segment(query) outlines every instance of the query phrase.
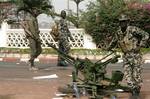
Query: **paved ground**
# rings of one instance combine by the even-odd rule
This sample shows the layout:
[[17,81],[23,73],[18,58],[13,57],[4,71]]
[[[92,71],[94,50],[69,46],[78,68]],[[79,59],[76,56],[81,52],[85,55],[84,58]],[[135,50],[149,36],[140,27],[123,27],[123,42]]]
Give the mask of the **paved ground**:
[[[71,65],[70,67],[63,68],[59,67],[56,66],[56,60],[53,60],[48,63],[38,63],[37,61],[36,65],[41,69],[37,72],[33,72],[28,70],[28,67],[26,63],[24,62],[19,63],[13,62],[0,62],[0,99],[51,99],[56,98],[56,95],[54,94],[58,93],[57,88],[71,82],[71,77],[69,76],[71,73],[72,69]],[[144,84],[142,88],[141,93],[142,98],[140,99],[150,99],[150,64],[145,64],[144,67],[143,78],[144,76]],[[36,80],[38,79],[33,79],[33,77],[41,76],[52,75],[52,74],[56,74],[58,77],[59,78],[49,79],[44,79]],[[109,65],[108,68],[109,72],[111,70],[117,69],[121,70],[121,64],[117,64],[113,65]],[[129,95],[130,94],[120,94],[118,97],[118,99],[128,99]],[[86,99],[88,98],[83,98]]]

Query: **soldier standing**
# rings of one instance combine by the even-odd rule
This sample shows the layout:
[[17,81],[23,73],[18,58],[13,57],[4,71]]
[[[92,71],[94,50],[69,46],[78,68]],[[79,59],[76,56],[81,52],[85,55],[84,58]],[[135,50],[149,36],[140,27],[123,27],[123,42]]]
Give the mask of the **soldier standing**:
[[119,29],[116,34],[117,34],[113,39],[108,49],[109,50],[116,46],[117,44],[119,48],[120,48],[123,53],[123,59],[124,75],[128,85],[131,89],[132,93],[132,96],[139,96],[141,86],[142,82],[141,74],[142,72],[142,63],[143,65],[142,56],[140,50],[141,47],[145,46],[146,43],[149,37],[149,34],[146,32],[145,32],[139,28],[134,26],[129,26],[129,19],[126,15],[122,15],[120,19],[119,18],[120,25]]
[[36,58],[41,54],[42,50],[41,46],[41,42],[39,34],[40,32],[38,26],[38,22],[36,18],[31,15],[27,16],[26,16],[25,20],[21,22],[21,26],[22,26],[25,32],[26,37],[29,41],[29,44],[31,52],[29,61],[28,61],[30,66],[29,70],[39,70],[37,69],[39,68],[35,67],[34,62],[35,58]]
[[[58,42],[58,44],[59,50],[67,54],[68,54],[70,50],[69,37],[72,41],[73,39],[73,37],[72,37],[70,32],[68,28],[66,17],[66,13],[63,9],[61,12],[61,19],[59,20],[58,29],[59,34],[58,39],[59,37]],[[58,55],[58,62],[57,66],[67,66],[67,64],[63,58],[62,59],[60,55]]]

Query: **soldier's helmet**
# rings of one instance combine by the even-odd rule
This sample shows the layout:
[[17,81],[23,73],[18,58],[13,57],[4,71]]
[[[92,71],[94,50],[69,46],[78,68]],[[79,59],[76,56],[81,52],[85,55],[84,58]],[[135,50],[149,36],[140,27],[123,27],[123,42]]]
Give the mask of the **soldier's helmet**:
[[119,17],[119,21],[129,21],[130,20],[128,16],[123,14]]

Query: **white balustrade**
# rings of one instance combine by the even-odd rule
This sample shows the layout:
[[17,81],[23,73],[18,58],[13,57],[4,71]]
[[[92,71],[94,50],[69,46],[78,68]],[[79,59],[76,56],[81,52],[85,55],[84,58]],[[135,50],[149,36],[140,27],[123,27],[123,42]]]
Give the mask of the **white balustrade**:
[[[27,48],[29,43],[25,36],[24,31],[23,29],[8,29],[6,26],[4,31],[4,28],[0,30],[0,35],[1,33],[5,36],[0,36],[0,41],[1,41],[0,43],[0,47],[18,48]],[[70,41],[71,47],[72,48],[96,48],[95,44],[93,43],[91,39],[90,40],[86,38],[89,38],[89,35],[86,35],[84,29],[70,29],[72,37],[74,38],[74,42]],[[40,29],[40,37],[42,41],[42,47],[44,48],[48,48],[47,43],[46,45],[46,41],[47,41],[52,44],[55,44],[57,47],[57,41],[56,43],[50,34],[51,29]],[[3,39],[4,39],[3,42],[1,40]]]

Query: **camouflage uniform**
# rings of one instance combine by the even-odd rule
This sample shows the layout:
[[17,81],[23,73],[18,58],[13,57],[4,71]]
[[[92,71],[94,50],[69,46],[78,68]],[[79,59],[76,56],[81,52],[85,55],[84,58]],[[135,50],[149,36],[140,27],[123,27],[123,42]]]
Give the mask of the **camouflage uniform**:
[[138,28],[134,26],[127,26],[127,28],[124,34],[121,30],[121,27],[118,31],[116,36],[113,40],[113,41],[110,46],[110,48],[116,45],[121,48],[122,52],[124,53],[123,56],[123,62],[124,72],[125,78],[130,88],[131,87],[132,89],[137,88],[139,88],[141,86],[142,82],[141,74],[143,61],[142,60],[142,56],[140,52],[140,48],[144,46],[149,37],[149,34]]
[[[67,20],[62,18],[63,19],[60,19],[58,27],[59,29],[59,37],[57,38],[59,38],[58,42],[59,50],[67,54],[68,54],[70,49],[69,39],[69,37],[72,41],[73,39],[67,25]],[[58,66],[61,65],[67,66],[65,65],[67,65],[64,59],[62,58],[60,57],[62,56],[58,56]]]
[[40,55],[42,51],[41,44],[40,36],[39,35],[40,31],[39,31],[37,19],[33,17],[30,17],[30,19],[26,19],[26,20],[22,22],[22,27],[24,28],[25,34],[28,40],[29,40],[29,44],[31,51],[29,62],[30,62],[30,66],[33,67],[34,67],[34,62],[35,58],[36,58]]

